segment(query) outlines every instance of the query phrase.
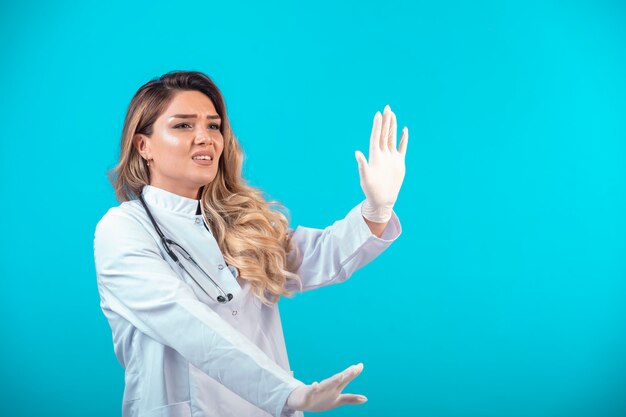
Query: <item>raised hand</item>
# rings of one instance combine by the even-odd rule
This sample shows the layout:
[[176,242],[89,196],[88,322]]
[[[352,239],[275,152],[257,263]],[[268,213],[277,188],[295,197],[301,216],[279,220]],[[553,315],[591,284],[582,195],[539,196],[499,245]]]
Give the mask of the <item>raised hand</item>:
[[369,220],[375,222],[383,223],[389,220],[405,175],[405,158],[408,141],[408,128],[404,126],[398,149],[396,149],[397,129],[396,117],[387,104],[382,115],[378,111],[375,115],[370,139],[369,156],[369,163],[361,151],[355,151],[355,156],[358,164],[361,188],[366,196],[362,209],[363,216]]
[[343,394],[341,393],[348,383],[361,373],[364,364],[360,363],[349,367],[343,371],[338,373],[331,377],[326,379],[319,383],[315,381],[313,384],[300,386],[293,390],[287,400],[287,406],[293,410],[308,411],[323,411],[335,408],[342,405],[349,404],[361,404],[367,401],[367,398],[361,395],[353,394]]

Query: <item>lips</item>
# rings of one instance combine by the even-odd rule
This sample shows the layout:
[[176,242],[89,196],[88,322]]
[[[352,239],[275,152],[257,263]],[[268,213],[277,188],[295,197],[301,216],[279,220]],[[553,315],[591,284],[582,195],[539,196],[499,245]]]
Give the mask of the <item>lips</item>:
[[193,162],[199,165],[207,166],[212,165],[213,165],[214,161],[213,160],[203,159],[193,159]]
[[211,161],[214,160],[214,153],[210,151],[198,151],[192,155],[192,159],[195,160],[209,160],[209,157]]

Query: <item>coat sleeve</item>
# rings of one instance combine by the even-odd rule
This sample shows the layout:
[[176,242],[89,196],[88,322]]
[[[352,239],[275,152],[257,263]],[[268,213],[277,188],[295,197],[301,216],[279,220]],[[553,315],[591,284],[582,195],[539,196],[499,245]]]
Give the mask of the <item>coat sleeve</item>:
[[136,220],[125,213],[109,211],[96,226],[94,241],[94,253],[98,286],[101,296],[105,298],[111,309],[123,317],[139,330],[161,343],[174,349],[195,366],[243,398],[274,416],[280,417],[290,393],[298,386],[303,384],[274,362],[253,343],[223,319],[207,305],[198,300],[193,291],[175,272],[162,257],[158,245],[145,228]]
[[[287,257],[287,264],[290,271],[298,274],[302,280],[302,292],[345,281],[357,270],[366,265],[379,255],[394,241],[401,235],[402,228],[396,213],[392,211],[392,216],[380,238],[371,232],[361,213],[362,202],[350,210],[344,218],[336,221],[324,229],[311,228],[299,226],[292,231],[291,238],[295,248],[290,251]],[[288,280],[285,288],[290,291],[300,291],[300,287],[294,281]]]

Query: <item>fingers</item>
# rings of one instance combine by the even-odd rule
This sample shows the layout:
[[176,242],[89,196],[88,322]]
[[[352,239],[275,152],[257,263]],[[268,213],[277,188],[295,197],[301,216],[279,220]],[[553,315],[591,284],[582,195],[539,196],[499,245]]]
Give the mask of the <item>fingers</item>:
[[363,396],[364,395],[352,394],[343,394],[338,397],[338,402],[341,404],[362,404],[366,402],[367,402],[367,397]]
[[[375,112],[370,138],[369,156],[367,160],[360,151],[355,151],[355,157],[357,161],[362,188],[366,184],[370,184],[370,180],[366,176],[379,175],[375,172],[381,172],[396,161],[397,158],[400,164],[404,164],[408,144],[409,134],[406,125],[402,130],[399,146],[397,143],[397,119],[395,114],[391,109],[389,105],[385,105],[382,115],[379,111]],[[363,189],[369,197],[367,190]]]
[[364,365],[361,363],[352,366],[343,371],[342,373],[344,377],[340,384],[340,390],[343,390],[347,384],[353,380],[362,372]]
[[[392,151],[397,149],[397,118],[395,114],[391,109],[389,105],[386,105],[381,116],[380,112],[375,113],[370,140],[370,160],[377,151]],[[408,130],[405,134],[406,126],[403,130],[403,137],[406,133],[406,140],[408,140]],[[403,151],[406,151],[406,142],[403,146],[401,137],[401,147],[404,146]],[[399,148],[397,152],[401,152]]]
[[369,157],[370,159],[379,149],[379,144],[381,132],[382,118],[380,112],[376,112],[374,118],[373,123],[370,140]]
[[391,116],[390,128],[389,135],[389,139],[387,144],[386,144],[389,150],[392,151],[396,149],[397,135],[397,122],[395,113],[390,110]]
[[339,386],[343,381],[345,377],[343,373],[344,372],[340,372],[324,380],[319,384],[321,388],[325,389],[327,388],[331,388]]
[[[363,363],[348,367],[348,368],[320,382],[314,382],[309,386],[298,387],[289,397],[287,402],[290,407],[305,411],[325,411],[346,404],[361,404],[367,401],[367,398],[362,395],[352,394],[341,394],[341,392],[347,384],[363,371]],[[305,389],[304,393],[296,391],[300,389]]]
[[388,148],[388,144],[390,131],[390,125],[391,111],[389,105],[386,105],[384,109],[383,115],[382,126],[381,134],[379,140],[379,150],[385,150]]
[[400,142],[398,150],[398,152],[404,156],[406,155],[406,151],[408,143],[409,134],[408,132],[408,128],[405,126],[403,129],[403,131]]
[[357,161],[359,172],[360,178],[363,180],[367,179],[366,178],[366,172],[367,162],[364,155],[359,151],[355,151],[355,157]]
[[[331,377],[324,380],[319,384],[319,388],[324,389],[336,387],[340,391],[344,389],[344,387],[361,373],[363,369],[363,363],[358,364],[349,367],[343,371],[336,374]],[[315,382],[313,385],[315,389]]]

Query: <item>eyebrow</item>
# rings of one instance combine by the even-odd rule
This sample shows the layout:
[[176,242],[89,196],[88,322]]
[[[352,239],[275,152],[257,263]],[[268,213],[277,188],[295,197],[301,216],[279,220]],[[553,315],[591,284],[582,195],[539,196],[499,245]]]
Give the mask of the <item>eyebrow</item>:
[[[170,118],[197,118],[197,115],[195,114],[177,114],[170,116]],[[216,119],[220,120],[221,119],[219,115],[207,115],[207,119]]]

